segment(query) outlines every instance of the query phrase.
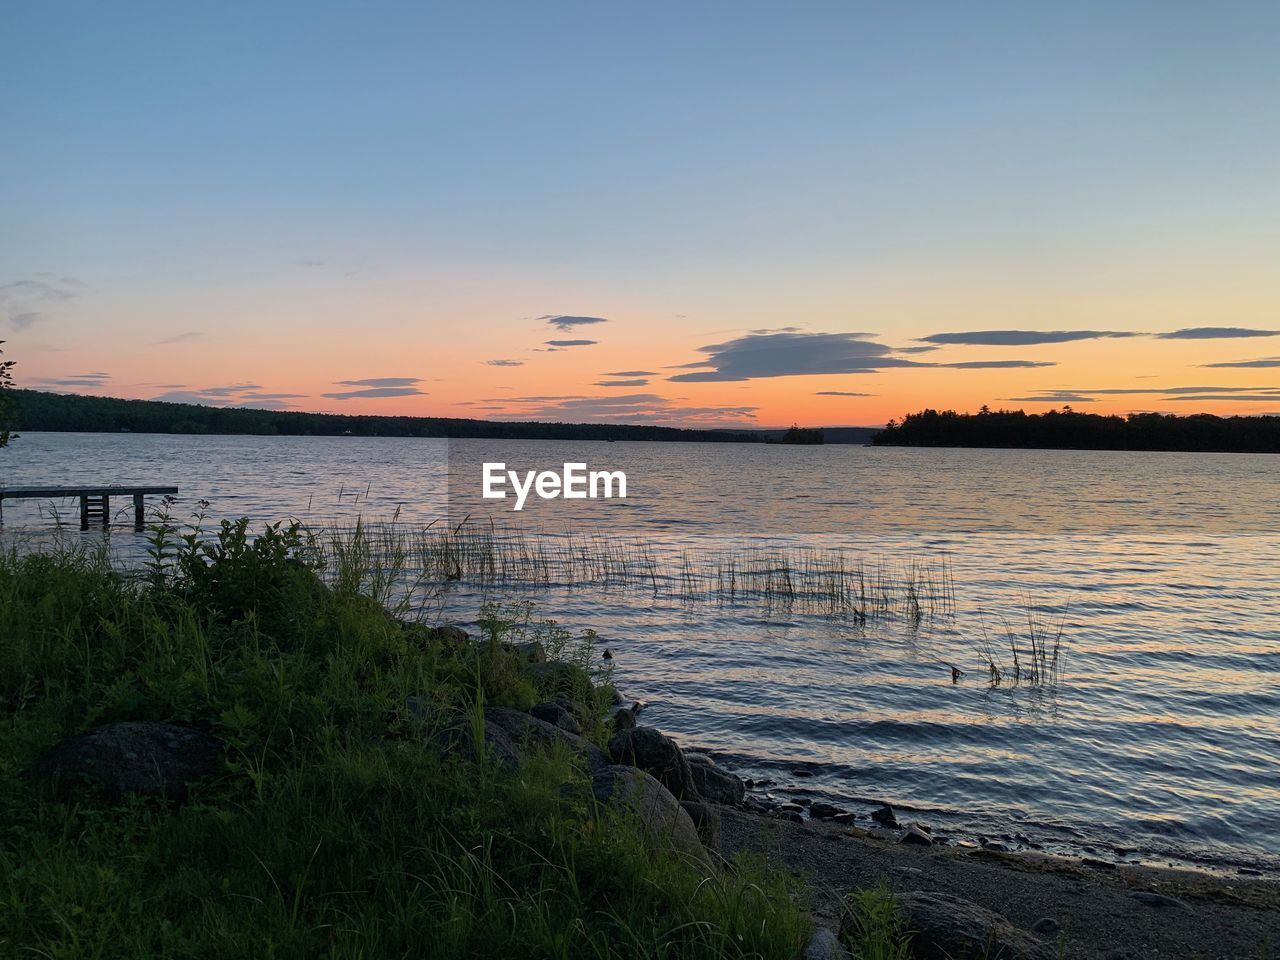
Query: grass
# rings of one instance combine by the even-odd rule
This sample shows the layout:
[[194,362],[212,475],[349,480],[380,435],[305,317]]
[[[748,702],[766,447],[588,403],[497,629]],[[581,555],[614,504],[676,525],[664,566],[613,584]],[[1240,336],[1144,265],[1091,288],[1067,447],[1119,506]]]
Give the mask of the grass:
[[484,586],[583,588],[626,591],[653,598],[673,598],[685,603],[746,604],[770,610],[818,613],[864,623],[873,619],[903,618],[913,622],[954,611],[955,597],[949,558],[944,554],[896,561],[864,558],[840,548],[827,549],[804,546],[750,546],[732,549],[691,549],[599,534],[539,534],[466,520],[453,526],[435,523],[418,532],[394,523],[329,529],[312,540],[316,550],[341,570],[353,545],[358,545],[360,570],[379,565],[398,570],[402,591],[426,600],[451,582],[463,581]]
[[907,960],[911,957],[910,936],[907,923],[896,900],[885,885],[863,889],[850,894],[846,903],[847,921],[844,926],[845,944],[849,949],[853,960]]
[[[1056,624],[1047,620],[1043,610],[1027,600],[1025,607],[1025,620],[1021,627],[1015,627],[1007,621],[1003,621],[998,639],[992,638],[984,626],[982,638],[977,644],[977,652],[986,669],[989,684],[994,687],[1003,685],[1054,686],[1058,682],[1061,659],[1064,651],[1063,640],[1067,613],[1063,612]],[[1009,658],[1006,662],[1003,655],[1007,651]]]
[[[538,638],[583,672],[591,662],[591,640],[536,621],[526,609],[490,608],[484,624],[488,642],[448,647],[422,624],[395,618],[379,602],[398,593],[402,570],[354,543],[326,552],[328,588],[305,561],[318,555],[301,531],[284,526],[252,537],[244,524],[224,524],[216,534],[156,532],[150,567],[130,576],[113,569],[103,553],[67,551],[0,558],[0,954],[48,958],[113,957],[795,957],[809,924],[786,881],[745,864],[708,880],[677,857],[646,843],[640,825],[561,788],[584,777],[572,756],[528,757],[517,771],[440,754],[406,704],[415,696],[442,710],[476,711],[484,702],[523,706],[546,693],[503,642]],[[165,720],[208,730],[227,744],[226,770],[178,805],[81,793],[55,797],[27,774],[39,754],[64,738],[108,721]]]

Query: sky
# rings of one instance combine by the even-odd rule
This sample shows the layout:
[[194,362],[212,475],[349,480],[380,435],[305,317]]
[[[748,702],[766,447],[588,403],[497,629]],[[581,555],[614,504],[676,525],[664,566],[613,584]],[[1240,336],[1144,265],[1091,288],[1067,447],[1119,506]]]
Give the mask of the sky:
[[20,386],[68,392],[333,412],[712,425],[876,425],[924,406],[1280,414],[1280,5],[1273,3],[648,3],[73,3],[11,4],[0,40],[0,335]]

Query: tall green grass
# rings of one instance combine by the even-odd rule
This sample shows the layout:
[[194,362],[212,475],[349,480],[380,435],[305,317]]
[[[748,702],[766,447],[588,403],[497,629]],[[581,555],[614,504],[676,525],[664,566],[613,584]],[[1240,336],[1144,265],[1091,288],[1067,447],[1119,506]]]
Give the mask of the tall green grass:
[[[647,845],[641,826],[588,800],[578,762],[570,755],[528,757],[517,772],[441,753],[429,743],[433,730],[407,707],[411,697],[429,702],[432,716],[545,695],[503,642],[539,633],[587,663],[591,641],[498,609],[486,621],[487,642],[449,647],[424,625],[392,617],[382,605],[397,574],[355,543],[340,557],[328,550],[330,588],[310,565],[320,554],[302,531],[285,527],[252,536],[238,523],[184,542],[175,530],[156,540],[151,568],[125,575],[95,552],[0,557],[0,954],[52,958],[107,957],[795,957],[808,923],[783,880],[745,867],[708,879],[676,856]],[[226,769],[178,806],[138,799],[111,801],[87,792],[55,797],[28,774],[36,758],[54,743],[99,724],[128,719],[165,720],[211,731],[227,744]]]

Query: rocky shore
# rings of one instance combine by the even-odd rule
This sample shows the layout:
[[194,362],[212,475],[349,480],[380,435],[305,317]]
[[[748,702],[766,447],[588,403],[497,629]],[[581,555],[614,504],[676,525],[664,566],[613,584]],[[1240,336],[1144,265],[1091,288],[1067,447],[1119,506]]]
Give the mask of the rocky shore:
[[[649,843],[673,851],[709,876],[730,869],[739,855],[755,855],[794,875],[807,898],[815,930],[804,956],[810,959],[847,957],[850,892],[880,886],[892,893],[911,932],[911,956],[924,960],[954,960],[983,957],[1005,960],[1274,957],[1280,949],[1280,885],[1267,880],[1226,880],[1189,872],[1078,861],[938,842],[927,824],[904,822],[886,805],[865,820],[821,800],[785,801],[749,795],[748,783],[701,753],[685,751],[675,740],[642,721],[641,705],[614,692],[601,729],[600,706],[561,692],[524,710],[500,706],[444,710],[425,697],[409,697],[404,706],[432,748],[468,761],[489,762],[515,770],[535,754],[570,754],[584,775],[560,789],[587,792],[601,807],[639,818]],[[140,794],[177,801],[198,781],[219,775],[223,746],[206,733],[168,723],[134,721],[102,725],[60,743],[43,755],[31,773],[61,793],[86,783],[113,796]],[[550,660],[537,643],[511,647],[530,676],[566,680],[551,687],[582,690],[583,668]],[[460,646],[474,642],[464,630],[453,626],[434,629],[432,639]]]

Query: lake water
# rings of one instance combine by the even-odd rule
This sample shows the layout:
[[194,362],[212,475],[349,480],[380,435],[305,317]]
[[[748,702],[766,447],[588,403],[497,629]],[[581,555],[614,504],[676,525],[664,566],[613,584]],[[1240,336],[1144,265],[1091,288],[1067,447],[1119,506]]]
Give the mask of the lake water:
[[[536,587],[455,582],[441,599],[445,617],[469,622],[486,599],[520,598],[571,629],[595,629],[611,652],[618,686],[648,704],[644,717],[688,746],[707,750],[781,800],[793,795],[831,799],[863,815],[882,800],[958,840],[979,836],[1079,855],[1195,865],[1210,869],[1280,872],[1280,459],[1266,456],[1097,452],[940,450],[709,444],[452,441],[379,438],[278,438],[31,434],[0,455],[0,484],[171,483],[181,486],[180,513],[205,498],[212,517],[300,518],[313,525],[395,520],[408,529],[466,521],[551,540],[592,535],[649,546],[658,558],[651,587],[584,585],[556,577]],[[740,555],[761,544],[793,551],[839,549],[885,571],[949,561],[954,602],[918,618],[899,612],[862,622],[807,606],[721,592],[695,599],[680,590],[678,557]],[[526,469],[580,462],[628,474],[626,500],[531,501],[525,512],[479,498],[481,462]],[[1025,639],[1027,610],[1063,646],[1054,683],[990,683],[983,646],[1006,658],[1005,628]],[[53,527],[54,504],[5,503],[6,537],[37,542]],[[140,539],[123,524],[108,535],[123,561],[139,556]],[[69,500],[60,515],[76,519]]]

